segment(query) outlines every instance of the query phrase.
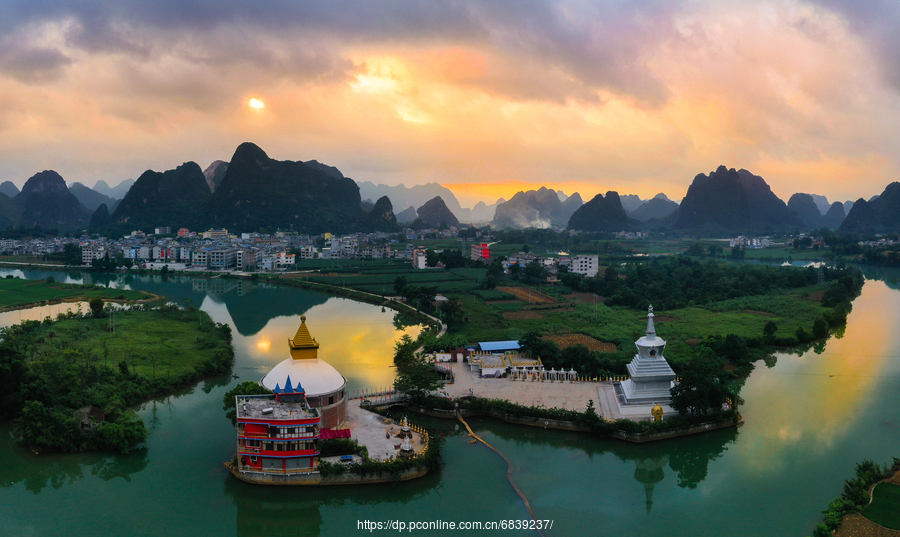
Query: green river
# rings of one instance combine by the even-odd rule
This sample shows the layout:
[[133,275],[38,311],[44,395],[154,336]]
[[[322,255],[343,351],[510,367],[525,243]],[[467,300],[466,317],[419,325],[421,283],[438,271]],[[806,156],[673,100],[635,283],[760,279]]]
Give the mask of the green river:
[[[118,276],[0,269],[1,274],[130,287],[163,294],[176,303],[197,305],[232,328],[236,353],[234,374],[200,383],[192,391],[143,405],[139,412],[151,431],[146,447],[132,454],[30,454],[9,439],[10,423],[0,424],[0,535],[9,536],[334,536],[395,533],[360,529],[363,521],[495,522],[527,519],[527,510],[506,479],[506,463],[483,445],[472,445],[459,423],[410,415],[412,421],[445,436],[445,468],[424,478],[396,485],[273,488],[248,485],[232,477],[221,465],[235,453],[235,433],[222,410],[222,394],[238,382],[258,379],[288,355],[286,340],[294,334],[302,313],[321,346],[320,355],[346,376],[350,390],[386,387],[393,381],[392,345],[404,332],[415,336],[419,327],[395,328],[392,310],[295,289],[261,286],[229,280],[193,280],[182,277]],[[514,477],[539,518],[552,521],[551,536],[808,536],[828,501],[838,495],[857,462],[867,458],[883,463],[900,454],[900,346],[894,348],[894,335],[900,333],[900,272],[870,270],[842,337],[833,336],[825,346],[798,355],[779,355],[773,368],[760,362],[743,389],[745,425],[739,428],[639,446],[577,434],[511,425],[494,419],[471,419],[470,424],[484,439],[505,453],[515,466]],[[0,314],[0,326],[57,313],[76,306],[65,304]],[[421,531],[417,534],[538,535],[536,531]]]

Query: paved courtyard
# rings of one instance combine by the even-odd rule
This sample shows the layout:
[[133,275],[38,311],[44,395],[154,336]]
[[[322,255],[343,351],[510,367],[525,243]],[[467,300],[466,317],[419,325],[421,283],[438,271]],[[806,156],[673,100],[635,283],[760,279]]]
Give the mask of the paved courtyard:
[[[369,411],[360,408],[360,399],[352,399],[347,402],[347,419],[341,424],[340,428],[350,428],[352,436],[358,443],[367,447],[371,459],[384,460],[398,456],[399,450],[396,446],[402,443],[402,439],[396,438],[401,429],[401,425]],[[416,453],[421,453],[424,447],[421,437],[418,433],[413,432],[413,437],[410,443]],[[414,419],[410,424],[415,425]]]
[[[467,363],[450,362],[439,365],[451,367],[455,377],[455,383],[446,385],[442,390],[452,397],[471,395],[479,397],[502,399],[526,406],[539,406],[561,408],[570,410],[585,411],[589,400],[593,400],[595,409],[602,417],[613,420],[623,418],[638,420],[650,418],[650,407],[619,407],[616,403],[615,386],[610,382],[588,382],[511,380],[507,378],[481,378],[478,372],[471,372]],[[673,415],[674,411],[669,406],[663,406],[666,415]]]

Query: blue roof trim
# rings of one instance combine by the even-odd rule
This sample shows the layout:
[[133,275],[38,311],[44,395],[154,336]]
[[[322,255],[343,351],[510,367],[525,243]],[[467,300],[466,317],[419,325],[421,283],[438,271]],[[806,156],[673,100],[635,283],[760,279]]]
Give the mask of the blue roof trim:
[[282,393],[282,389],[280,387],[278,383],[276,383],[276,385],[273,391],[274,394]]
[[518,340],[509,340],[505,341],[479,342],[478,345],[482,351],[495,351],[518,350],[520,347]]
[[290,375],[288,375],[286,381],[284,391],[283,393],[294,393],[294,389],[292,385]]

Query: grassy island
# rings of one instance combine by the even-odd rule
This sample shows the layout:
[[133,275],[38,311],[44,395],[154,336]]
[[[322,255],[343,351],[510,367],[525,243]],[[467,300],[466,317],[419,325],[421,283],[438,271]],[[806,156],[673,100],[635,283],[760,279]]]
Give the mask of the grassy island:
[[233,361],[230,326],[214,323],[206,313],[194,308],[182,309],[173,305],[142,305],[113,309],[94,300],[89,313],[71,312],[41,321],[28,321],[0,330],[0,418],[15,418],[14,435],[32,450],[84,451],[97,449],[127,451],[144,441],[147,433],[144,423],[131,408],[152,398],[168,395],[203,378],[227,371]]
[[140,291],[107,288],[93,285],[67,284],[54,281],[50,278],[46,280],[25,280],[8,276],[0,280],[0,311],[4,311],[49,303],[56,303],[64,301],[87,301],[93,298],[99,298],[109,301],[138,301],[153,298],[150,294]]

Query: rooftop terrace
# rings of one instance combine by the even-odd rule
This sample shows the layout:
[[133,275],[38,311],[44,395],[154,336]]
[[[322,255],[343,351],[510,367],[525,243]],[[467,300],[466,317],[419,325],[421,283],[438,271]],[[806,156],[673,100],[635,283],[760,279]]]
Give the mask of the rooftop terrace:
[[237,418],[242,419],[310,419],[319,417],[318,410],[309,408],[304,400],[293,402],[278,402],[273,395],[237,395],[236,400]]

